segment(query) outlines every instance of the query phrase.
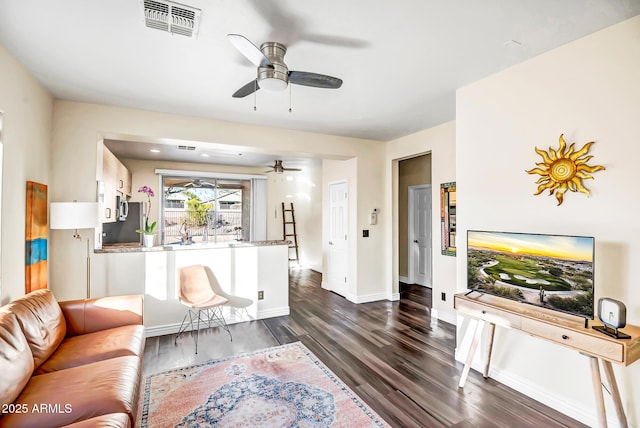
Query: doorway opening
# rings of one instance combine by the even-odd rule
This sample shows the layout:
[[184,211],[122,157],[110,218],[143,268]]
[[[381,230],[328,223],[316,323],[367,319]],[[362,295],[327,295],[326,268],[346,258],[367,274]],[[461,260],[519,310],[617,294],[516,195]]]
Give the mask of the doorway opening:
[[401,292],[405,285],[415,285],[423,287],[431,287],[432,245],[432,231],[431,227],[433,215],[432,199],[431,154],[424,154],[398,161],[398,275],[400,282],[399,288]]

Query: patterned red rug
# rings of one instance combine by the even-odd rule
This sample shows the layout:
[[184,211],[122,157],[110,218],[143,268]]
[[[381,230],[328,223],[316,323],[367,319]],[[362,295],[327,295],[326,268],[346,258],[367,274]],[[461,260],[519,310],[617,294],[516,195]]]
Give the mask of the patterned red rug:
[[147,376],[144,381],[144,389],[137,426],[146,427],[361,427],[385,427],[389,426],[304,346],[298,342],[237,356],[217,360]]

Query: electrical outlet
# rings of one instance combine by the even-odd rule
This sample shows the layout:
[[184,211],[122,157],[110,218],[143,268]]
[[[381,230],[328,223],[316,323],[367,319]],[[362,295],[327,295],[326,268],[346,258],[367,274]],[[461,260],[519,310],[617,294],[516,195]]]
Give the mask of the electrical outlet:
[[369,237],[369,230],[363,230],[363,235],[361,236],[365,237]]
[[259,291],[258,292],[258,300],[263,300],[264,298],[264,292],[265,291],[261,290]]
[[443,292],[441,294],[441,299],[442,301],[446,301],[446,294],[447,293]]

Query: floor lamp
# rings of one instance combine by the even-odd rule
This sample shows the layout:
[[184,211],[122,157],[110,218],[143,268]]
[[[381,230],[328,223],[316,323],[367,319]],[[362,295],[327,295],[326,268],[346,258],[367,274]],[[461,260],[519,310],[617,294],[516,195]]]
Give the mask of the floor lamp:
[[[88,229],[98,227],[98,202],[73,202],[52,202],[50,205],[50,229],[75,229],[74,238],[81,240],[82,238],[77,229]],[[90,241],[87,237],[87,255],[86,259],[87,269],[87,288],[86,293],[88,299],[91,295],[90,272]]]

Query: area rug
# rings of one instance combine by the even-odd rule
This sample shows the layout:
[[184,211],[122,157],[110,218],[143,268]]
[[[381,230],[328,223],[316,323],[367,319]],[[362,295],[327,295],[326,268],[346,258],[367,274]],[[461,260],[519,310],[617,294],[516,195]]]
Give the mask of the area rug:
[[140,406],[137,425],[143,427],[335,427],[389,427],[386,423],[300,342],[208,362],[147,376],[144,381],[144,392]]

